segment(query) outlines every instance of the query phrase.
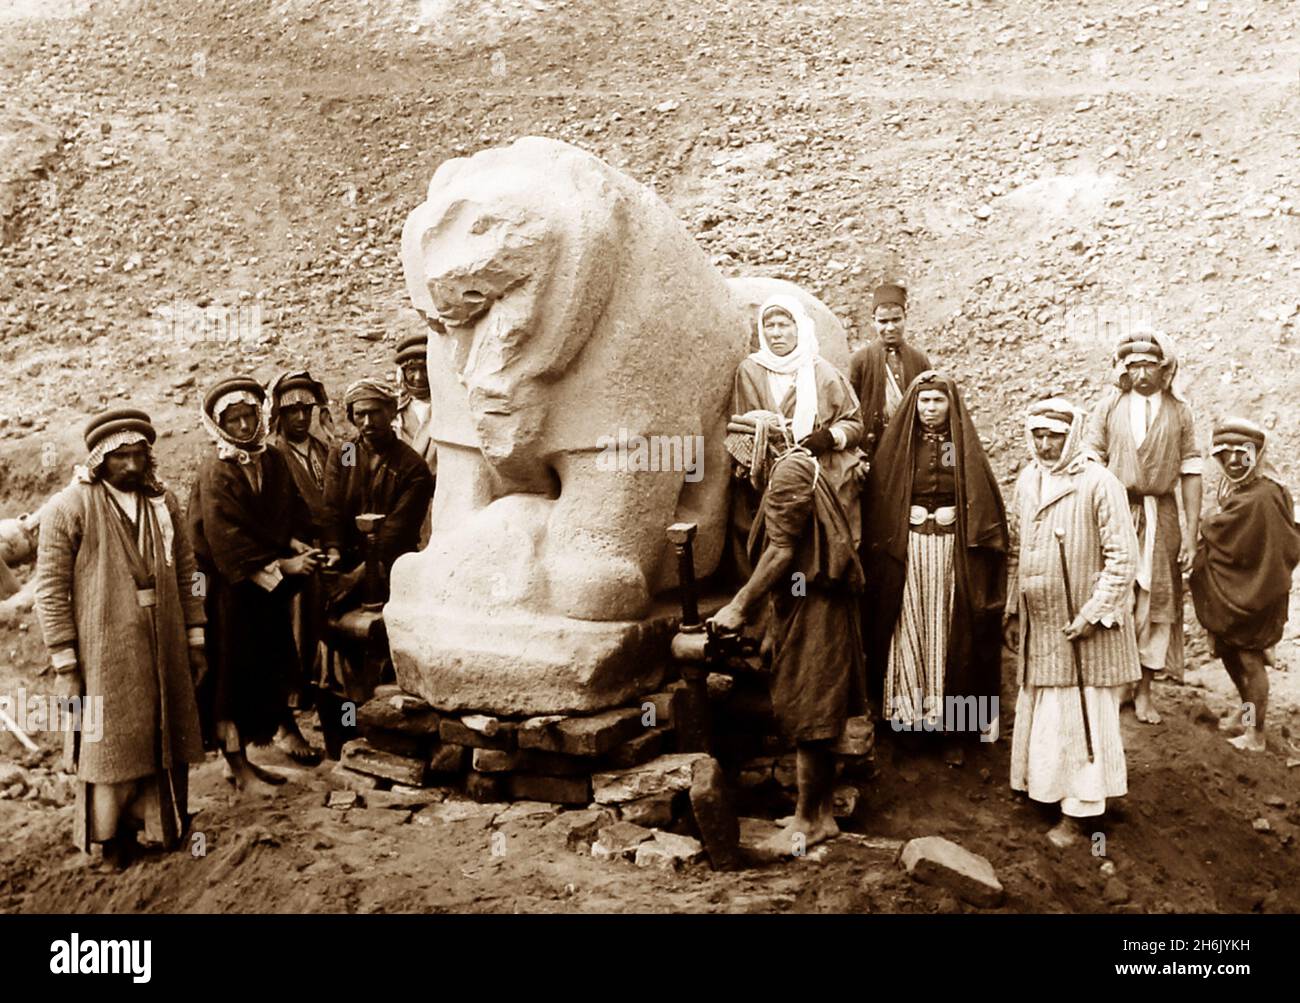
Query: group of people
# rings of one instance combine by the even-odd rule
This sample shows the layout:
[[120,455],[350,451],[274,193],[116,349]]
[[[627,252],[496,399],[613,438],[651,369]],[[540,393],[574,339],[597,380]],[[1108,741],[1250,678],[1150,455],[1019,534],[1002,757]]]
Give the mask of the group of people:
[[1222,471],[1215,509],[1202,518],[1202,463],[1193,413],[1177,382],[1178,360],[1171,338],[1148,328],[1121,337],[1114,354],[1117,379],[1089,413],[1058,396],[1029,402],[1025,428],[1029,461],[1018,474],[1009,511],[956,382],[905,340],[907,290],[890,283],[876,289],[871,310],[878,338],[852,355],[848,376],[820,357],[814,322],[796,299],[776,296],[760,307],[757,349],[737,369],[727,441],[737,477],[732,524],[745,585],[712,619],[715,631],[761,633],[770,652],[774,716],[799,750],[797,811],[773,846],[808,845],[837,831],[831,811],[834,742],[848,718],[874,708],[895,732],[937,732],[948,763],[962,764],[964,739],[997,740],[1004,640],[1014,657],[1018,685],[1010,757],[1010,787],[1062,811],[1049,836],[1059,846],[1079,838],[1081,821],[1104,814],[1107,799],[1128,793],[1119,711],[1131,699],[1138,722],[1160,723],[1150,684],[1160,674],[1181,681],[1183,670],[1183,578],[1188,573],[1196,613],[1241,695],[1242,706],[1221,723],[1239,750],[1264,751],[1270,651],[1282,636],[1300,543],[1291,496],[1265,458],[1266,431],[1248,418],[1228,417],[1214,425],[1212,452]]
[[[1188,572],[1197,613],[1243,698],[1242,708],[1223,723],[1241,749],[1263,750],[1269,652],[1281,637],[1300,540],[1289,494],[1265,459],[1266,432],[1242,417],[1216,424],[1212,452],[1224,472],[1214,512],[1201,518],[1201,455],[1171,340],[1155,330],[1127,335],[1114,352],[1119,380],[1090,414],[1058,397],[1030,402],[1025,423],[1028,455],[1008,510],[957,382],[905,340],[907,290],[886,283],[872,297],[876,339],[853,355],[847,375],[821,357],[814,321],[796,296],[773,296],[758,312],[758,348],[739,365],[725,444],[735,461],[731,516],[738,592],[712,619],[715,631],[763,633],[776,722],[797,746],[799,801],[784,840],[805,846],[832,835],[833,746],[848,719],[874,706],[895,731],[939,732],[948,762],[962,764],[965,739],[997,740],[1004,637],[1015,658],[1017,678],[1010,784],[1036,801],[1061,805],[1053,841],[1077,839],[1075,820],[1097,816],[1128,788],[1119,712],[1130,689],[1139,721],[1159,723],[1150,685],[1155,675],[1182,676],[1183,573]],[[154,473],[155,428],[146,412],[122,407],[94,417],[85,429],[86,460],[42,512],[38,551],[36,607],[62,695],[103,701],[104,736],[92,744],[70,731],[65,758],[78,777],[74,841],[106,867],[122,867],[143,828],[147,841],[173,848],[185,835],[187,766],[220,749],[232,784],[243,791],[282,781],[247,758],[246,747],[273,741],[301,763],[320,761],[295,724],[294,710],[333,694],[362,702],[377,680],[327,625],[362,602],[368,553],[377,564],[380,591],[394,560],[426,543],[437,471],[424,336],[397,345],[397,387],[382,379],[357,379],[342,398],[354,437],[336,436],[325,387],[304,370],[282,373],[265,386],[248,375],[221,380],[203,396],[202,425],[212,441],[184,510]]]
[[[398,388],[385,379],[357,379],[342,398],[355,438],[336,436],[324,386],[306,371],[283,372],[266,387],[248,375],[221,380],[204,395],[201,421],[214,446],[202,460],[185,510],[156,477],[153,448],[158,435],[148,414],[135,408],[117,408],[94,417],[85,428],[86,457],[72,481],[43,508],[37,555],[36,607],[61,696],[102,701],[105,731],[97,742],[82,742],[76,729],[66,733],[65,764],[78,778],[73,840],[100,868],[117,869],[127,864],[142,829],[147,842],[173,848],[187,831],[187,765],[202,761],[206,748],[222,751],[229,781],[238,789],[266,791],[284,778],[248,759],[247,746],[274,742],[300,763],[320,762],[295,722],[294,709],[331,696],[364,700],[377,680],[363,678],[365,660],[340,637],[330,658],[322,657],[328,621],[361,604],[368,551],[376,563],[381,591],[394,560],[426,540],[437,467],[428,427],[430,408],[425,337],[406,338],[397,346]],[[356,517],[375,525],[368,539]]]

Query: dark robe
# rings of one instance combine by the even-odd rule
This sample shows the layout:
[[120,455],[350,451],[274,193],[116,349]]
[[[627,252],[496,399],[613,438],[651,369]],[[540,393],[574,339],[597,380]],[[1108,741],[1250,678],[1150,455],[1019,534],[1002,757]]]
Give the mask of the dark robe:
[[304,542],[312,537],[312,518],[282,454],[270,447],[260,454],[261,490],[257,494],[237,461],[210,454],[202,463],[192,491],[188,513],[199,571],[207,576],[207,653],[210,669],[198,693],[208,746],[217,747],[216,723],[233,720],[245,745],[270,742],[283,718],[296,667],[300,665],[291,628],[290,602],[301,582],[288,576],[269,592],[252,578],[274,561],[292,556],[291,537]]
[[[798,743],[834,739],[842,732],[846,719],[865,712],[865,682],[862,659],[859,605],[864,576],[850,537],[848,521],[831,485],[805,453],[791,453],[774,465],[750,539],[750,556],[755,565],[768,545],[793,549],[793,561],[770,593],[772,649],[771,699],[774,715],[783,733]],[[795,574],[801,574],[803,588],[797,592]]]
[[1255,474],[1244,483],[1221,492],[1218,511],[1202,519],[1190,585],[1197,617],[1218,644],[1248,650],[1264,650],[1276,644],[1282,637],[1288,614],[1288,603],[1293,570],[1300,561],[1300,530],[1295,526],[1292,499],[1286,488],[1267,474]]
[[[882,341],[876,340],[854,352],[850,360],[850,380],[861,404],[861,414],[864,427],[861,448],[870,460],[875,455],[885,428],[884,409],[886,397],[886,350]],[[932,368],[926,353],[906,343],[899,345],[898,353],[903,372],[900,391],[904,393],[917,375]]]
[[378,554],[384,568],[384,579],[397,556],[418,549],[422,524],[428,513],[434,490],[434,479],[424,458],[407,444],[394,437],[386,449],[376,456],[362,439],[332,446],[327,464],[324,498],[324,523],[322,537],[325,548],[338,548],[342,558],[340,571],[354,568],[365,560],[364,535],[356,527],[355,516],[368,513],[382,514],[386,517],[377,535]]
[[[324,475],[329,453],[329,444],[314,434],[307,434],[307,450],[301,450],[301,444],[292,444],[283,436],[277,433],[268,438],[268,444],[279,451],[284,457],[298,489],[309,510],[315,530],[310,539],[318,539],[324,522]],[[318,480],[311,461],[319,466],[320,475]]]
[[954,466],[952,480],[924,474],[917,483],[917,454],[925,440],[916,411],[920,385],[913,381],[878,447],[864,493],[863,564],[867,579],[864,608],[868,671],[872,693],[882,693],[890,643],[899,615],[905,579],[911,505],[945,503],[950,489],[957,512],[954,563],[954,589],[943,690],[945,695],[995,698],[1000,695],[1001,618],[1005,605],[1008,532],[1005,508],[998,484],[956,384],[944,376],[935,380],[947,393],[950,403],[947,438]]

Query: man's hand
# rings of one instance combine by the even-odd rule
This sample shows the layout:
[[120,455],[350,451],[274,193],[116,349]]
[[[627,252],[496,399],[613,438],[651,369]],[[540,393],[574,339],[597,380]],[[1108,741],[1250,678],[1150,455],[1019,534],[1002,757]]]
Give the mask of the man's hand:
[[1196,551],[1196,539],[1189,534],[1185,533],[1182,538],[1178,558],[1179,565],[1183,575],[1191,572]]
[[71,670],[58,673],[55,679],[55,696],[64,698],[81,697],[84,692],[84,681],[80,670],[75,668]]
[[1063,633],[1068,640],[1085,639],[1097,631],[1097,625],[1086,620],[1082,614],[1078,614],[1072,623],[1063,629]]
[[798,443],[816,456],[822,455],[833,450],[835,445],[834,437],[828,427],[811,432]]
[[316,571],[321,562],[321,556],[318,550],[313,549],[307,552],[296,555],[290,558],[283,558],[278,561],[280,571],[285,575],[294,576],[311,574]]
[[324,567],[331,570],[335,569],[341,560],[341,553],[337,548],[331,547],[326,551],[326,559],[324,563]]
[[200,646],[191,646],[188,650],[192,681],[195,688],[199,686],[209,670],[204,648]]
[[1020,643],[1019,621],[1018,614],[1012,613],[1006,613],[1003,617],[1003,640],[1006,647],[1014,653],[1019,653]]
[[716,633],[739,633],[745,622],[743,611],[734,599],[708,620]]

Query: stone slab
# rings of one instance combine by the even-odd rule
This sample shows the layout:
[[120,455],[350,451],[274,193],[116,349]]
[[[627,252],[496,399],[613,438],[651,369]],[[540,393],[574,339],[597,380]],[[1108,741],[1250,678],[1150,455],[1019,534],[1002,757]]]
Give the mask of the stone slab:
[[592,776],[593,799],[600,804],[617,804],[660,793],[688,790],[691,786],[693,765],[699,760],[709,758],[706,753],[676,753],[658,757],[644,764],[624,770],[598,773]]
[[911,839],[903,848],[900,860],[903,867],[916,880],[946,888],[962,899],[979,907],[992,908],[1001,904],[1004,892],[991,863],[984,857],[967,850],[956,843],[938,835]]

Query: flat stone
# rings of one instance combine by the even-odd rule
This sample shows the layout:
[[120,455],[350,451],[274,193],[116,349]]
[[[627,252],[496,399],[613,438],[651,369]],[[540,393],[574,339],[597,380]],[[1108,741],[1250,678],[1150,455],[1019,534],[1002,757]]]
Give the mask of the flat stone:
[[594,774],[592,780],[594,801],[604,804],[617,804],[656,794],[690,789],[694,764],[699,760],[709,758],[706,753],[677,753],[658,757],[642,765],[623,770]]
[[430,734],[410,733],[381,728],[368,727],[360,729],[361,735],[373,749],[409,758],[427,759],[438,740],[436,733]]
[[476,748],[512,751],[515,747],[517,727],[513,722],[498,722],[498,726],[493,735],[486,735],[467,726],[462,721],[445,717],[440,721],[439,734],[443,743],[451,743]]
[[511,798],[518,800],[535,800],[566,804],[587,804],[590,800],[590,783],[587,777],[562,777],[522,774],[511,774],[508,780],[508,788]]
[[712,866],[717,870],[737,869],[742,863],[739,845],[739,823],[722,768],[715,758],[708,757],[696,761],[693,765],[689,796],[693,817]]
[[332,790],[327,794],[326,806],[330,808],[343,809],[348,809],[358,806],[360,802],[360,794],[352,790]]
[[524,753],[478,748],[474,748],[472,752],[472,767],[474,771],[485,773],[507,772],[521,769],[525,757]]
[[677,793],[665,793],[638,799],[621,804],[618,808],[618,819],[640,825],[649,827],[670,825],[673,820],[673,806]]
[[868,716],[856,716],[848,718],[834,748],[835,754],[845,756],[865,756],[872,753],[874,746],[874,725]]
[[412,786],[423,786],[427,764],[423,760],[405,757],[373,749],[365,739],[353,739],[343,746],[341,761],[345,767],[358,772]]
[[592,767],[591,759],[584,757],[542,752],[530,749],[507,752],[499,750],[473,749],[472,769],[486,773],[525,772],[553,776],[588,776]]
[[545,836],[562,840],[568,849],[586,851],[601,829],[616,821],[610,809],[592,807],[576,811],[563,811],[554,819],[543,827],[542,832]]
[[364,735],[371,729],[379,729],[413,735],[437,736],[440,722],[440,715],[421,698],[401,691],[397,687],[389,685],[377,689],[375,695],[357,710],[357,725]]
[[487,804],[481,804],[471,801],[448,801],[433,805],[416,815],[416,820],[422,824],[472,822],[484,828],[491,824],[496,816],[508,808],[509,804],[499,802]]
[[407,824],[412,816],[412,812],[408,810],[394,810],[356,807],[346,812],[345,817],[348,823],[355,827],[379,830],[385,830]]
[[596,840],[591,847],[591,856],[595,859],[631,859],[638,845],[653,838],[654,832],[650,829],[628,822],[619,821],[606,826],[600,829]]
[[545,726],[521,730],[519,741],[521,747],[578,756],[599,756],[637,736],[645,729],[641,722],[642,713],[639,708],[621,708],[594,715],[578,717],[564,717]]
[[468,729],[485,737],[492,737],[498,734],[501,729],[501,723],[496,717],[480,714],[469,714],[461,717],[460,721]]
[[548,802],[524,800],[512,803],[507,809],[496,816],[493,821],[493,825],[499,827],[514,822],[526,820],[532,820],[543,824],[548,823],[561,813],[561,809],[558,805]]
[[662,727],[673,724],[673,705],[676,698],[676,690],[670,689],[647,695],[640,698],[642,714],[646,711],[646,704],[652,705],[654,709],[654,727]]
[[424,789],[404,787],[400,789],[396,784],[391,791],[373,791],[365,793],[363,797],[365,806],[370,808],[394,810],[414,810],[445,800],[448,792],[442,788],[428,788]]
[[630,768],[652,760],[662,753],[669,731],[659,726],[648,730],[613,749],[608,755],[607,761],[610,766],[620,769]]
[[976,906],[987,908],[995,907],[1001,903],[1004,892],[990,861],[943,837],[928,836],[910,840],[902,849],[901,864],[914,879],[946,888],[962,899]]
[[638,867],[655,867],[674,870],[683,866],[699,862],[704,856],[704,848],[700,841],[688,836],[682,836],[654,829],[652,840],[637,844],[635,851],[635,862]]
[[363,793],[375,790],[380,783],[375,777],[357,772],[345,766],[340,762],[335,764],[330,772],[330,783],[337,783],[346,789]]

